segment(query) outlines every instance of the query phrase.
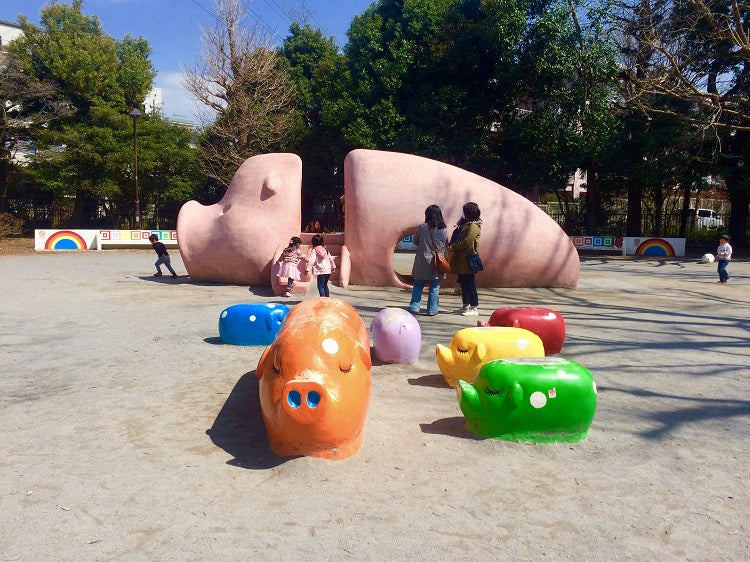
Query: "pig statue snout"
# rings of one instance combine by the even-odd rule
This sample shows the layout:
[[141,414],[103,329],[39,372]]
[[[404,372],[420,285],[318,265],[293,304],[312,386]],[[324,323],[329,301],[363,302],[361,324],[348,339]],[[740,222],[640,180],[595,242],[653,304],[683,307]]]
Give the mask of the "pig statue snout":
[[308,381],[292,380],[284,385],[282,395],[282,406],[286,414],[292,419],[301,424],[309,424],[317,422],[324,416],[328,404],[329,398],[322,385],[314,381]]

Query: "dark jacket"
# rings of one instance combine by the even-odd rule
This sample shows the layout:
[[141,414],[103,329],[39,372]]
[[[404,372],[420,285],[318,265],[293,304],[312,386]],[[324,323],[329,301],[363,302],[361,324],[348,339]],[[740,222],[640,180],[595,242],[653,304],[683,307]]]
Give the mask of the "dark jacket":
[[477,253],[477,247],[481,232],[481,227],[482,221],[481,220],[468,222],[462,225],[457,242],[452,245],[450,249],[452,253],[450,258],[451,272],[457,274],[472,274],[466,260],[466,256]]

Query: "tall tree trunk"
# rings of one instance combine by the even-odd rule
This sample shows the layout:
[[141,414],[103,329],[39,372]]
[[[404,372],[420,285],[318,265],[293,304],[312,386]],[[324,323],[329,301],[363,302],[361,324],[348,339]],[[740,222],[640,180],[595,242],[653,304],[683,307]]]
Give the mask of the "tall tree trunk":
[[627,207],[626,230],[625,235],[629,237],[637,237],[642,235],[642,207],[643,191],[642,186],[631,184],[628,188]]
[[689,208],[690,210],[691,190],[692,184],[686,184],[683,189],[682,202],[681,215],[679,233],[679,237],[686,237],[687,225],[690,217]]
[[587,194],[586,235],[595,235],[599,234],[602,214],[601,185],[601,176],[597,165],[587,167]]
[[729,233],[732,238],[732,245],[747,248],[748,244],[746,232],[748,223],[748,208],[750,204],[750,190],[747,185],[747,178],[741,178],[734,176],[726,176],[725,180],[731,204],[729,223]]

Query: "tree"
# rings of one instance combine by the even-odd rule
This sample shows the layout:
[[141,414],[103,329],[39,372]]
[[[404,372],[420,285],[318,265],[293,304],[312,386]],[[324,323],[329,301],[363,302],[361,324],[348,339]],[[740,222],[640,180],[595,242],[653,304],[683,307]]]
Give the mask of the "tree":
[[217,0],[215,4],[216,25],[203,31],[201,52],[193,69],[186,72],[185,87],[205,108],[201,118],[207,130],[200,144],[203,173],[227,185],[237,168],[248,158],[254,155],[276,150],[291,138],[299,119],[299,112],[295,111],[295,85],[287,70],[280,65],[280,55],[272,49],[270,39],[258,26],[245,27],[247,8],[246,0]]
[[48,80],[39,80],[19,70],[12,53],[8,53],[0,62],[0,213],[9,211],[8,194],[14,183],[18,165],[16,159],[20,149],[29,147],[34,139],[34,132],[40,128],[71,114],[71,107],[61,98],[60,93],[53,82]]
[[[629,101],[651,114],[666,114],[692,125],[697,134],[706,131],[714,138],[716,168],[723,174],[731,201],[730,232],[737,245],[747,245],[748,207],[750,203],[750,86],[748,79],[750,75],[750,11],[745,3],[734,0],[719,3],[702,0],[668,1],[642,0],[624,7],[632,13],[630,34],[636,36],[653,56],[638,61],[638,66],[628,74]],[[670,104],[663,100],[678,102]]]
[[150,89],[155,72],[149,60],[150,48],[144,39],[134,39],[127,36],[121,43],[103,32],[97,17],[82,14],[82,0],[74,0],[71,5],[51,3],[42,10],[40,18],[40,27],[33,26],[22,15],[19,20],[24,35],[11,43],[10,50],[16,54],[20,70],[40,80],[52,80],[82,115],[93,106],[105,105],[123,110],[135,103],[141,103]]
[[[146,40],[128,37],[119,42],[103,32],[97,17],[82,14],[82,0],[74,0],[70,5],[53,2],[42,10],[38,28],[21,17],[20,22],[24,35],[8,45],[16,71],[40,83],[54,84],[61,100],[72,110],[65,120],[59,120],[48,128],[37,127],[29,131],[40,150],[32,159],[32,169],[39,183],[60,196],[75,197],[72,224],[82,226],[93,221],[101,208],[118,209],[120,201],[125,200],[128,182],[122,169],[112,164],[117,153],[126,153],[133,143],[120,134],[121,118],[127,120],[126,113],[133,105],[141,104],[150,89],[155,72],[149,59],[150,49]],[[115,222],[116,218],[111,214],[110,221]]]
[[289,145],[290,150],[300,155],[304,163],[302,194],[303,224],[312,219],[311,211],[315,203],[333,206],[343,192],[343,179],[339,173],[346,151],[340,129],[331,125],[324,119],[323,106],[329,102],[337,70],[344,62],[333,37],[325,38],[321,31],[310,26],[293,23],[290,27],[290,34],[284,41],[280,54],[287,61],[297,89],[297,106],[302,116],[294,138]]
[[[77,195],[71,221],[78,226],[106,226],[118,228],[123,218],[130,214],[134,198],[133,141],[131,119],[128,115],[107,107],[94,106],[83,121],[72,123],[40,136],[39,143],[49,149],[40,151],[29,168],[38,183],[54,193],[58,199]],[[159,225],[162,207],[184,202],[195,193],[198,180],[197,152],[190,145],[193,133],[158,117],[145,115],[139,122],[138,133],[139,181],[144,213],[155,226]],[[65,150],[57,149],[60,137],[65,139]]]

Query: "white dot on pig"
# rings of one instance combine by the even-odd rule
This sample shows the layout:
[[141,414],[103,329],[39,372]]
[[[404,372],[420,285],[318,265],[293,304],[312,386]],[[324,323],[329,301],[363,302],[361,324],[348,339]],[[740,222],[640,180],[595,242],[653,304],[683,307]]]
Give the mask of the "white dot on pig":
[[525,339],[519,339],[517,343],[518,348],[522,350],[526,349],[530,342],[529,340]]
[[544,393],[538,391],[531,394],[530,399],[530,403],[534,408],[538,409],[543,407],[546,405],[547,399]]
[[226,310],[223,310],[221,314],[221,318],[225,318],[227,315],[228,314]]
[[251,315],[249,318],[250,322],[254,322],[256,321],[256,317],[255,315]]
[[327,353],[332,355],[337,353],[339,349],[339,345],[335,340],[331,338],[326,338],[328,339],[323,340],[322,345],[323,350]]

